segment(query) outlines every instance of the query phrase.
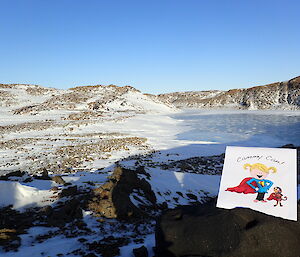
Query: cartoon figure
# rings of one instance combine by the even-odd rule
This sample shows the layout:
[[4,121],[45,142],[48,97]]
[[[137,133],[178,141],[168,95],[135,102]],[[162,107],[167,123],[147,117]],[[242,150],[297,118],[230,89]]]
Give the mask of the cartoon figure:
[[269,171],[272,170],[274,174],[278,170],[274,167],[269,167],[269,168],[263,164],[259,163],[256,163],[252,165],[250,164],[246,164],[242,167],[245,169],[250,169],[250,171],[251,177],[248,177],[242,180],[242,181],[239,185],[235,187],[227,188],[226,191],[228,191],[247,194],[252,193],[257,193],[257,196],[254,202],[267,202],[264,200],[264,196],[268,191],[273,184],[273,182],[265,179],[269,174]]
[[283,206],[281,202],[282,201],[286,201],[287,199],[287,197],[282,195],[282,189],[279,187],[274,187],[274,192],[266,199],[270,201],[271,200],[275,200],[276,202],[277,203],[273,206],[276,207],[278,204],[278,202],[281,208]]

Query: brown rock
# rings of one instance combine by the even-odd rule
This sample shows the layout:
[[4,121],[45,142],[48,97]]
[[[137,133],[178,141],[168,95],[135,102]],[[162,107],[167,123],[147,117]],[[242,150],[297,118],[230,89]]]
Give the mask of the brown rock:
[[57,176],[52,177],[52,181],[56,182],[56,183],[64,185],[66,183],[61,176],[57,175]]
[[75,186],[68,187],[63,189],[61,192],[60,194],[59,192],[59,197],[63,197],[72,196],[76,195],[78,192],[76,184]]
[[3,246],[5,250],[15,250],[19,247],[20,243],[20,239],[18,236],[17,230],[16,229],[12,229],[2,228],[4,229],[0,229],[0,246]]
[[133,191],[134,189],[138,190],[144,194],[143,196],[152,204],[151,208],[156,208],[156,199],[155,195],[151,189],[150,184],[144,179],[140,179],[137,174],[144,174],[145,172],[143,168],[138,168],[136,171],[117,167],[109,178],[109,181],[102,186],[95,189],[93,197],[89,203],[89,209],[93,210],[97,215],[109,218],[127,219],[147,216],[147,213],[143,211],[132,203],[129,196]]

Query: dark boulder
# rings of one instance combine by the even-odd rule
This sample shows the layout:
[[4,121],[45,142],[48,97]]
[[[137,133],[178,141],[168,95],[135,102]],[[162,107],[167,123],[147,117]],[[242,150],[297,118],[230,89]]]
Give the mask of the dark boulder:
[[116,238],[112,236],[111,236],[103,238],[99,241],[95,241],[91,243],[87,243],[87,246],[88,250],[93,251],[99,254],[101,254],[102,257],[111,257],[120,256],[120,247],[127,245],[129,243],[128,239],[124,238]]
[[63,227],[65,224],[82,218],[82,212],[80,200],[76,199],[71,199],[71,200],[64,202],[60,207],[59,205],[56,209],[50,208],[44,209],[44,214],[47,215],[46,225],[49,226]]
[[20,245],[21,241],[20,234],[24,234],[29,227],[33,226],[34,218],[31,212],[24,211],[26,212],[19,212],[12,209],[12,206],[7,206],[0,209],[0,248],[2,247],[6,251],[17,250]]
[[148,257],[148,252],[146,247],[144,246],[142,246],[138,248],[134,248],[133,251],[134,257]]
[[74,196],[79,193],[76,184],[75,186],[71,186],[63,189],[61,192],[60,194],[59,192],[59,197],[61,198],[63,197]]
[[15,171],[14,171],[6,174],[2,176],[0,176],[0,180],[9,180],[10,177],[21,177],[25,175],[25,172],[22,172],[19,170]]
[[165,257],[174,256],[230,257],[251,257],[255,256],[274,257],[300,257],[300,222],[290,221],[263,214],[246,208],[237,208],[230,210],[216,208],[214,201],[206,204],[197,206],[188,206],[166,211],[157,222],[156,233],[156,255]]

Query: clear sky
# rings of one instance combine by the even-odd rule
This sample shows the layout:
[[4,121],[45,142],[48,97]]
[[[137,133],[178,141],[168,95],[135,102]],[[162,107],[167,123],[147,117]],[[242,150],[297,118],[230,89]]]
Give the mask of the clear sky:
[[69,88],[75,86],[99,84],[131,85],[144,92],[153,93],[160,93],[176,91],[241,88],[281,81],[300,75],[300,21],[299,17],[300,1],[279,0],[118,0],[0,0],[1,19],[0,24],[0,83],[27,83],[60,88]]

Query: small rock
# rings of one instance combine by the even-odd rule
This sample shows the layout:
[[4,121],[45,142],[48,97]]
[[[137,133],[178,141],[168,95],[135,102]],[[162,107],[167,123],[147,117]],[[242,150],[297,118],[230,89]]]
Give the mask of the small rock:
[[8,177],[14,176],[15,177],[22,177],[25,173],[20,171],[20,170],[12,172],[11,172],[5,175]]
[[0,180],[9,180],[9,177],[22,177],[25,173],[26,172],[21,172],[19,169],[18,171],[14,171],[6,174],[2,176],[0,176]]
[[50,177],[49,176],[48,172],[46,168],[44,168],[42,174],[42,176],[46,177]]
[[24,180],[22,181],[25,183],[32,182],[33,180],[33,178],[31,177],[29,177]]
[[52,187],[49,191],[53,191],[56,192],[60,189],[56,186]]
[[53,210],[51,206],[49,205],[43,207],[40,209],[40,213],[41,211],[44,215],[49,216],[52,212]]
[[52,177],[52,181],[56,182],[56,183],[64,185],[66,183],[61,176],[57,175],[57,176]]
[[196,200],[197,202],[198,199],[196,195],[195,197],[195,195],[191,193],[188,193],[186,194],[188,198],[192,200]]
[[59,197],[73,196],[77,194],[78,193],[76,184],[75,186],[70,187],[63,189],[61,193],[60,192]]
[[141,246],[141,247],[133,249],[133,253],[135,257],[148,257],[148,252],[146,247],[145,246]]
[[3,228],[4,229],[0,229],[0,246],[1,246],[6,250],[17,250],[20,244],[20,238],[18,235],[16,230],[15,229],[11,229]]

